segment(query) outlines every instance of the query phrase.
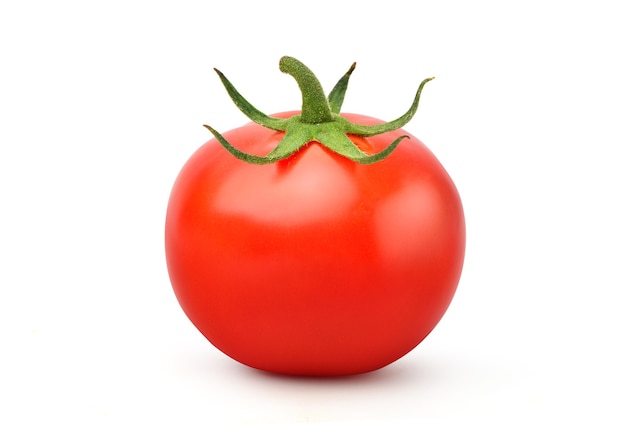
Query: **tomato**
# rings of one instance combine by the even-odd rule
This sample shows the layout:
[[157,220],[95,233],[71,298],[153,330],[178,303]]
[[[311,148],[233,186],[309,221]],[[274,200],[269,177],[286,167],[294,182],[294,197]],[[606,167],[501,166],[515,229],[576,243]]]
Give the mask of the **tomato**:
[[[313,139],[285,158],[263,164],[253,164],[235,157],[215,138],[198,148],[182,169],[173,186],[166,215],[165,242],[168,271],[176,297],[192,323],[216,347],[230,357],[250,367],[283,374],[328,376],[363,373],[384,367],[411,351],[430,333],[443,316],[454,295],[462,272],[465,244],[465,224],[461,201],[454,183],[435,156],[418,139],[401,129],[368,137],[347,135],[351,142],[368,156],[382,151],[393,141],[402,140],[385,159],[369,164],[356,162]],[[279,146],[286,132],[271,130],[253,122],[218,136],[242,152],[261,157]],[[368,126],[384,124],[381,120],[357,114],[340,114],[352,123]],[[298,110],[271,116],[282,120],[303,114]]]

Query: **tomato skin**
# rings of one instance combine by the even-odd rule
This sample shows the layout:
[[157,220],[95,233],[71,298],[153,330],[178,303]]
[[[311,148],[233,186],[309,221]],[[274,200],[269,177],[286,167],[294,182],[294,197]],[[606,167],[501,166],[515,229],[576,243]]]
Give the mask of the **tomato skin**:
[[[172,189],[167,212],[165,234],[167,267],[175,294],[188,318],[213,345],[232,358],[253,368],[284,374],[325,376],[357,374],[375,370],[392,363],[416,347],[435,327],[450,304],[461,275],[465,248],[465,224],[461,200],[454,184],[435,156],[413,135],[383,161],[369,165],[356,164],[313,141],[288,159],[265,165],[251,165],[235,158],[213,139],[198,149],[183,167]],[[223,135],[241,150],[262,156],[276,146],[284,134],[251,123]],[[350,137],[363,151],[378,152],[407,131],[400,130],[368,138]],[[367,125],[383,122],[363,115],[341,114],[352,122]],[[287,118],[295,111],[276,115]]]

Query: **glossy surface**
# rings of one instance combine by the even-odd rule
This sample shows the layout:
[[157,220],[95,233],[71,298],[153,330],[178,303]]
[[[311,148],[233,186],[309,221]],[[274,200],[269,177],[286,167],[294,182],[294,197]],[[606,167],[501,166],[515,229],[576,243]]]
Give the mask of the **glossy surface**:
[[[165,238],[168,269],[175,293],[188,318],[216,347],[239,362],[261,370],[300,375],[344,375],[376,370],[402,357],[422,341],[441,319],[453,296],[461,274],[465,245],[465,227],[461,201],[452,180],[429,150],[414,137],[403,141],[388,159],[371,165],[356,164],[312,142],[292,157],[274,164],[251,165],[236,159],[213,140],[202,146],[186,163],[173,187],[167,213]],[[251,124],[223,134],[241,149],[259,156],[270,151],[282,137],[279,133]],[[377,152],[406,131],[398,131],[374,137],[353,139],[364,151]],[[350,120],[364,124],[381,123],[369,117],[345,114]]]

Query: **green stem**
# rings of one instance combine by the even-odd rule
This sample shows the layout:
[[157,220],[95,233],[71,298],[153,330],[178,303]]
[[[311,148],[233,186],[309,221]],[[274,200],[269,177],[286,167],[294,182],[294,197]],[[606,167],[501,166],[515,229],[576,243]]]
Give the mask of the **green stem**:
[[322,87],[319,81],[312,71],[302,63],[294,58],[286,56],[280,59],[279,66],[280,71],[291,75],[295,79],[299,86],[302,93],[302,98],[301,121],[307,124],[316,124],[334,121],[329,104]]
[[284,56],[279,62],[280,70],[294,77],[302,93],[302,112],[287,118],[279,118],[268,116],[257,109],[243,97],[220,71],[216,71],[230,96],[238,108],[255,123],[270,129],[284,132],[283,139],[272,151],[263,156],[252,155],[241,151],[229,142],[212,127],[205,125],[221,145],[237,158],[248,163],[261,165],[278,161],[287,158],[312,141],[316,141],[332,151],[357,163],[369,164],[381,161],[391,154],[399,143],[408,136],[404,135],[397,138],[385,148],[375,154],[368,154],[359,149],[347,135],[367,137],[397,130],[410,121],[416,112],[423,86],[433,78],[426,79],[420,84],[412,104],[408,111],[397,119],[387,123],[375,125],[361,125],[353,123],[339,115],[350,76],[354,69],[355,63],[335,86],[327,99],[324,93],[321,84],[312,71],[299,61],[293,58]]

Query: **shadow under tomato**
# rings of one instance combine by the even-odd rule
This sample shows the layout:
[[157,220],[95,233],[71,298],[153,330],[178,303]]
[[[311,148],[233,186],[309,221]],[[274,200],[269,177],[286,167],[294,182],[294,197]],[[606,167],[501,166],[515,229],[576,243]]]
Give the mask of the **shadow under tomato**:
[[249,422],[263,422],[268,425],[283,422],[298,422],[377,419],[411,417],[420,411],[427,410],[434,396],[441,396],[442,384],[450,380],[449,364],[424,354],[409,355],[381,369],[367,373],[348,376],[326,377],[295,376],[271,373],[254,369],[233,360],[215,350],[208,355],[202,352],[186,353],[188,357],[179,367],[178,376],[183,379],[184,389],[190,388],[195,395],[205,396],[208,407],[219,409],[227,419]]
[[419,363],[402,363],[405,361],[397,361],[383,368],[370,372],[352,375],[338,376],[317,376],[291,375],[268,372],[248,367],[240,364],[239,369],[247,371],[242,374],[264,381],[287,384],[292,383],[306,384],[343,385],[347,386],[368,384],[371,385],[396,385],[420,382],[421,370]]

